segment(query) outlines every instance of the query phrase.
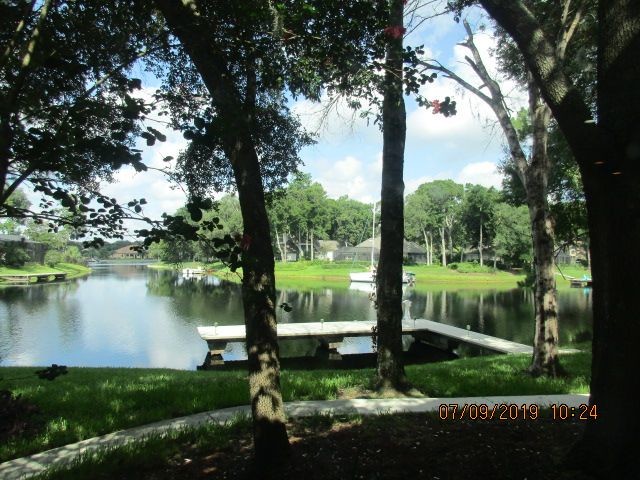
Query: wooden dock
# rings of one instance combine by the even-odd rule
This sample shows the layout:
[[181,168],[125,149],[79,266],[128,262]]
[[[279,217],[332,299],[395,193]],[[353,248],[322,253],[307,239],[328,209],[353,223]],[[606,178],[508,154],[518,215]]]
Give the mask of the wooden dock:
[[[435,334],[446,338],[455,342],[466,343],[502,353],[513,354],[525,353],[531,354],[533,350],[530,346],[425,319],[411,319],[402,321],[403,334],[412,336],[418,340],[422,340]],[[278,339],[292,339],[315,338],[323,345],[329,348],[330,352],[337,354],[337,349],[345,337],[370,337],[377,321],[353,321],[345,322],[321,322],[277,324]],[[245,341],[245,325],[231,325],[229,326],[217,326],[197,327],[199,335],[207,342],[211,355],[211,364],[220,364],[224,362],[222,355],[228,343]]]
[[42,273],[18,274],[6,274],[0,275],[0,278],[10,283],[19,284],[27,284],[31,283],[32,279],[35,279],[35,283],[41,283],[55,281],[62,281],[66,280],[67,273],[63,272],[46,272]]
[[570,279],[570,286],[574,288],[591,288],[593,283],[594,282],[590,279],[583,279],[574,278]]

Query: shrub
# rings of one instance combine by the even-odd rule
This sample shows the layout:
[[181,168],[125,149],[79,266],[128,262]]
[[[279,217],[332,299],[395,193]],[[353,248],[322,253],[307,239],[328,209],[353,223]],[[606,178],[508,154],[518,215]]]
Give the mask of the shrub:
[[487,265],[480,266],[478,263],[464,262],[457,263],[453,262],[455,263],[448,264],[448,268],[455,270],[461,273],[492,273],[495,271],[491,266]]
[[31,258],[28,252],[21,246],[15,243],[5,243],[0,245],[0,264],[10,267],[22,267],[26,262],[30,261]]
[[48,250],[45,255],[45,264],[51,267],[54,267],[59,263],[63,261],[63,257],[62,253],[56,250]]

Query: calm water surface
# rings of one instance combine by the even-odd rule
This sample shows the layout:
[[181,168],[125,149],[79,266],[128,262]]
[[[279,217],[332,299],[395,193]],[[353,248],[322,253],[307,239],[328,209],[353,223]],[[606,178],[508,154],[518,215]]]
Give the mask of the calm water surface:
[[[172,272],[153,270],[143,266],[96,266],[89,277],[64,283],[29,286],[0,287],[0,365],[49,365],[53,363],[78,366],[159,367],[193,369],[202,363],[207,352],[206,344],[197,334],[196,327],[200,325],[227,325],[243,323],[240,289],[238,285],[210,277],[190,279]],[[411,315],[462,327],[531,345],[533,305],[531,292],[526,290],[428,290],[408,288],[404,297],[411,301]],[[353,290],[346,281],[344,287],[284,287],[278,290],[278,304],[285,302],[294,308],[289,314],[279,310],[279,322],[340,321],[375,320],[375,311],[365,290]],[[588,335],[591,330],[591,292],[586,288],[559,291],[561,342]],[[284,356],[312,354],[317,344],[313,341],[289,341],[280,345]],[[341,353],[370,352],[370,339],[345,340]],[[244,357],[244,346],[231,343],[224,358],[231,360]]]

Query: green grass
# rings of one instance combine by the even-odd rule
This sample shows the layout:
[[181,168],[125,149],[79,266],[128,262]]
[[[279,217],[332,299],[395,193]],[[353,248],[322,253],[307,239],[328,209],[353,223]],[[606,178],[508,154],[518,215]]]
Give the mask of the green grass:
[[[15,275],[26,274],[49,273],[67,273],[67,279],[80,277],[91,273],[91,269],[83,265],[64,263],[60,263],[53,267],[33,263],[29,263],[20,268],[0,267],[0,275]],[[0,283],[4,282],[1,279]]]
[[[560,265],[558,269],[556,266],[556,281],[558,288],[570,288],[570,277],[581,278],[585,275],[591,278],[591,271],[588,269],[579,265]],[[565,278],[563,278],[563,274]]]
[[[39,380],[32,373],[37,367],[0,367],[1,388],[9,388],[38,406],[44,429],[35,436],[17,439],[0,446],[0,462],[95,436],[160,420],[225,407],[248,404],[249,396],[245,371],[210,372],[146,369],[70,368],[69,373],[51,382]],[[432,397],[572,393],[584,393],[588,391],[590,368],[590,353],[581,353],[563,356],[563,363],[572,375],[565,379],[532,378],[521,373],[529,364],[529,356],[490,356],[464,359],[448,362],[409,366],[406,368],[409,379],[419,390]],[[282,372],[282,390],[285,401],[336,399],[342,390],[362,390],[370,387],[375,371],[371,369],[333,371],[320,370],[310,371],[291,370]],[[26,376],[24,380],[10,380]]]
[[197,428],[187,428],[171,431],[164,435],[152,435],[141,441],[135,441],[121,447],[103,449],[90,453],[85,453],[66,465],[52,468],[34,478],[41,480],[51,480],[58,479],[71,480],[75,479],[118,478],[122,473],[124,468],[129,472],[134,472],[142,479],[157,473],[158,466],[176,462],[183,462],[187,455],[223,447],[239,436],[250,433],[250,420],[240,417],[224,425],[213,424]]

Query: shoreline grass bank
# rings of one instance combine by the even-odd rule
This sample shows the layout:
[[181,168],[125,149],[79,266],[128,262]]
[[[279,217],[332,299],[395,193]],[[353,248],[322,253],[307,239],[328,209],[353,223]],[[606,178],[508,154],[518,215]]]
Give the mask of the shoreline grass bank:
[[[14,275],[27,274],[50,273],[67,273],[67,279],[71,279],[83,277],[91,273],[92,269],[83,265],[67,263],[59,263],[54,268],[46,265],[34,264],[27,264],[20,268],[4,267],[0,267],[0,275]],[[15,285],[10,282],[0,279],[0,285]]]
[[[425,265],[411,265],[403,268],[416,274],[416,288],[428,290],[437,287],[443,287],[460,289],[467,288],[517,288],[519,282],[525,281],[525,274],[520,272],[515,273],[493,269],[487,266],[482,267],[474,264],[455,264],[456,268],[443,267],[438,265],[429,266]],[[285,284],[303,283],[309,286],[328,286],[349,285],[349,273],[366,270],[369,264],[365,262],[348,262],[301,261],[297,262],[277,262],[275,266],[276,281]],[[173,270],[181,268],[205,268],[212,273],[233,281],[239,280],[238,276],[219,263],[215,264],[203,264],[195,262],[187,262],[180,266],[160,262],[148,265],[151,269]],[[581,277],[590,274],[588,269],[575,265],[568,265],[556,268],[557,284],[558,288],[570,288],[569,277]]]

